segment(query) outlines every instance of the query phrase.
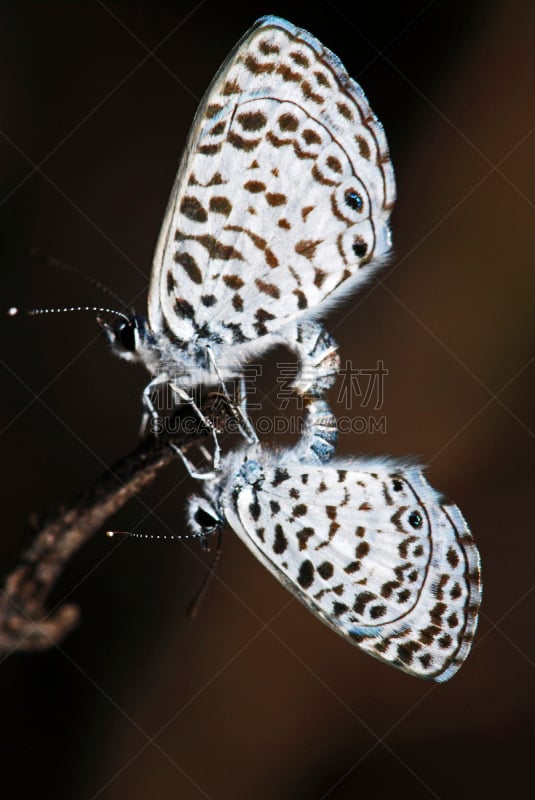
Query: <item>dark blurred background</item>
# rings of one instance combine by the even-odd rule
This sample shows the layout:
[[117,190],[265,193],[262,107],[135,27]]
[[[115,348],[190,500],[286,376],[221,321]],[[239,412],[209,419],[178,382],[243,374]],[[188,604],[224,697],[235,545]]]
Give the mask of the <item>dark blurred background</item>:
[[[179,158],[198,101],[227,52],[259,15],[275,12],[308,29],[340,56],[351,74],[361,82],[388,135],[400,196],[393,218],[395,258],[374,283],[329,316],[329,328],[340,343],[343,357],[366,369],[385,362],[384,431],[343,436],[340,453],[415,454],[428,464],[429,481],[457,502],[473,529],[482,557],[485,595],[475,647],[452,682],[438,686],[419,681],[371,659],[336,636],[287,594],[231,533],[225,536],[222,563],[196,622],[187,621],[184,610],[203,577],[207,556],[194,544],[125,541],[119,546],[100,534],[78,554],[58,585],[51,602],[72,601],[82,606],[82,624],[61,646],[43,654],[13,656],[0,660],[2,790],[39,798],[170,798],[345,799],[359,796],[437,798],[517,796],[532,775],[534,675],[533,608],[534,568],[533,525],[534,438],[533,391],[534,113],[533,5],[519,0],[504,2],[307,3],[207,2],[3,3],[0,8],[0,221],[3,306],[98,304],[103,298],[75,279],[31,265],[29,247],[58,256],[100,279],[143,311],[153,249]],[[42,319],[1,319],[3,514],[0,563],[8,571],[22,549],[27,516],[79,493],[136,444],[145,372],[112,358],[91,314]],[[177,462],[150,490],[123,510],[111,524],[152,533],[185,532],[184,498],[194,487]],[[271,379],[274,354],[266,359],[266,380]]]

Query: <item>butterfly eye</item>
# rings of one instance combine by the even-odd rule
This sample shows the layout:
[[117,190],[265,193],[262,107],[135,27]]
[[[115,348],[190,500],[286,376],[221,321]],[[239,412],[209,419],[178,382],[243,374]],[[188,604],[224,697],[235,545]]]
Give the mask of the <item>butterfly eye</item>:
[[193,517],[194,521],[198,524],[203,533],[207,534],[213,532],[220,524],[219,518],[209,513],[204,509],[199,507]]
[[410,513],[408,519],[409,523],[414,529],[418,529],[422,527],[423,521],[422,517],[418,511],[414,511]]
[[360,237],[355,237],[352,247],[354,253],[358,258],[362,258],[366,255],[367,251],[367,245],[365,241]]
[[345,192],[344,198],[346,205],[356,212],[361,212],[364,204],[361,196],[354,190],[350,189]]
[[136,349],[136,324],[135,320],[130,320],[128,321],[121,321],[115,329],[115,334],[116,338],[123,348],[130,352],[134,352]]

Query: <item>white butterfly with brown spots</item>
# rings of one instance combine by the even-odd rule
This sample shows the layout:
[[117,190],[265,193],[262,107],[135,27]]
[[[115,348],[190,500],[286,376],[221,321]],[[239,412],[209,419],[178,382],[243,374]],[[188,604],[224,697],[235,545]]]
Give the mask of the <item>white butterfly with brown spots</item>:
[[331,458],[336,436],[336,422],[322,399],[309,401],[303,436],[295,448],[273,451],[255,443],[228,454],[215,478],[204,485],[204,496],[190,498],[188,516],[194,535],[204,538],[228,524],[265,567],[322,621],[368,653],[413,675],[444,682],[454,675],[468,655],[476,629],[481,596],[479,553],[459,508],[443,499],[426,481],[419,466],[391,458]]
[[104,327],[116,353],[129,360],[141,360],[154,376],[144,393],[145,406],[155,414],[150,395],[158,384],[168,383],[183,400],[192,386],[212,384],[240,374],[246,361],[281,342],[296,351],[300,367],[294,388],[302,394],[320,394],[335,381],[339,363],[336,344],[314,319],[344,295],[360,286],[387,258],[390,248],[389,216],[395,199],[395,182],[384,133],[359,85],[350,78],[339,60],[314,37],[281,18],[267,17],[258,20],[233,50],[219,70],[198,109],[170,199],[155,254],[149,294],[148,322],[136,315]]

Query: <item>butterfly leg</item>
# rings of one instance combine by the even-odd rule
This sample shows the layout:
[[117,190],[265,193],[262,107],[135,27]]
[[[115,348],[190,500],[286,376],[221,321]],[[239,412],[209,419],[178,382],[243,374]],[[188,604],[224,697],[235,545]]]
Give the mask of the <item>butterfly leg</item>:
[[247,393],[245,376],[241,375],[239,381],[239,411],[243,419],[247,421],[248,428],[249,430],[251,443],[256,444],[260,441],[259,440],[253,425],[248,416],[247,409]]
[[338,437],[337,420],[325,400],[309,396],[304,398],[304,404],[305,414],[300,439],[293,451],[293,457],[297,457],[299,461],[315,462],[320,464],[328,462],[334,454]]
[[168,444],[174,452],[179,456],[189,475],[194,478],[200,480],[213,480],[216,476],[216,471],[202,472],[197,471],[193,464],[184,454],[180,448],[172,443]]
[[[217,432],[212,422],[206,417],[190,395],[180,387],[175,384],[170,383],[171,390],[180,398],[180,400],[189,404],[202,424],[211,432],[214,443],[214,451],[213,464],[214,472],[220,471],[221,451],[217,436]],[[182,456],[185,464],[186,462],[185,457]],[[192,474],[189,468],[188,471]]]
[[160,416],[152,400],[152,395],[156,388],[167,382],[167,376],[163,375],[159,375],[152,379],[143,390],[142,399],[144,409],[140,429],[140,438],[143,437],[148,428],[151,433],[157,437],[160,432]]
[[296,322],[292,338],[288,338],[288,341],[296,352],[300,361],[299,371],[292,388],[299,394],[303,396],[311,395],[317,397],[334,385],[340,366],[340,359],[336,342],[319,322]]
[[238,404],[230,397],[225,383],[217,365],[213,352],[210,346],[206,346],[208,358],[220,384],[220,390],[228,404],[230,410],[236,419],[238,423],[242,436],[251,444],[258,442],[258,438],[246,411],[246,403],[245,380],[242,375],[240,379],[240,399]]
[[213,464],[213,456],[207,449],[204,445],[199,445],[198,448],[201,453],[206,460],[206,461],[210,463],[211,461]]

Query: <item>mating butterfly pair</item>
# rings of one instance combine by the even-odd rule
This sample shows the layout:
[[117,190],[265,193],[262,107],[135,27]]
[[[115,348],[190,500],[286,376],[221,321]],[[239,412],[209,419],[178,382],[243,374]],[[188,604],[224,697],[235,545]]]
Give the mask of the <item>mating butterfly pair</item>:
[[282,342],[296,351],[300,368],[293,388],[305,398],[305,428],[298,446],[275,453],[254,441],[226,455],[213,478],[205,482],[204,496],[190,500],[189,519],[194,532],[202,537],[228,523],[260,561],[318,617],[364,650],[412,674],[444,682],[454,674],[468,654],[475,630],[480,599],[479,555],[459,508],[446,502],[429,486],[417,466],[391,459],[334,459],[336,423],[322,396],[335,380],[339,365],[336,344],[315,319],[339,299],[362,285],[385,260],[390,248],[389,217],[395,198],[395,182],[384,133],[361,88],[349,77],[339,60],[310,34],[277,17],[257,20],[222,65],[198,110],[167,209],[155,255],[149,294],[148,320],[124,316],[104,329],[118,355],[143,362],[154,376],[144,393],[146,409],[155,415],[150,395],[159,384],[168,383],[181,399],[189,399],[192,387],[240,376],[247,360]]

